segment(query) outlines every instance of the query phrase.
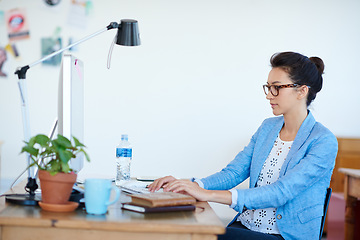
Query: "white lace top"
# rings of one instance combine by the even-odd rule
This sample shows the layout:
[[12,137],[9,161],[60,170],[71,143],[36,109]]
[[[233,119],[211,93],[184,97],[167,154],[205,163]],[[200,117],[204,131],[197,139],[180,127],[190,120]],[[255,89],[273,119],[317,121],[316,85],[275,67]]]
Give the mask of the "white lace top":
[[[278,136],[272,149],[263,166],[258,179],[256,188],[274,183],[279,177],[280,170],[290,150],[293,141],[282,141]],[[271,234],[280,234],[277,226],[276,219],[276,208],[267,208],[265,209],[258,209],[246,210],[238,217],[238,221],[241,221],[242,224],[251,230]]]

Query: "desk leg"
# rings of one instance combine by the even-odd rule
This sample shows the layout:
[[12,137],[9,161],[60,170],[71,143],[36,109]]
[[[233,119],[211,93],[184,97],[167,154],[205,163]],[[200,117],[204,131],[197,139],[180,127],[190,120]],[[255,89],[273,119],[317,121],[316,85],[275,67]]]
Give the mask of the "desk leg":
[[344,195],[346,203],[345,214],[345,240],[353,240],[354,238],[355,216],[355,208],[357,200],[358,199],[349,195],[349,181],[351,177],[347,175],[346,174],[345,178]]

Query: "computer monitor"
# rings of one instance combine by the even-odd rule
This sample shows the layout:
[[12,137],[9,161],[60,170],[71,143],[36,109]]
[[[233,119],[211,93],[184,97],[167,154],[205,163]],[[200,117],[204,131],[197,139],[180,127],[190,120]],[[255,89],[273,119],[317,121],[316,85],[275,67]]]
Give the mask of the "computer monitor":
[[[70,139],[74,136],[81,142],[84,143],[84,69],[83,62],[70,54],[64,54],[62,58],[59,81],[58,96],[58,133]],[[72,159],[70,163],[71,167],[75,172],[79,172],[83,167],[84,155],[79,153],[75,159]]]

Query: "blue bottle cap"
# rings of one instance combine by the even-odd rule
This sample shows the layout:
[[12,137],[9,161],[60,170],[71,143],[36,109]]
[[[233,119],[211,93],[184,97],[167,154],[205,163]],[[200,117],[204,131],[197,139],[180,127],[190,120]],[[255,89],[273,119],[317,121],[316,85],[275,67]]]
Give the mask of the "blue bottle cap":
[[127,142],[128,138],[128,134],[122,134],[121,136],[121,140],[126,140]]

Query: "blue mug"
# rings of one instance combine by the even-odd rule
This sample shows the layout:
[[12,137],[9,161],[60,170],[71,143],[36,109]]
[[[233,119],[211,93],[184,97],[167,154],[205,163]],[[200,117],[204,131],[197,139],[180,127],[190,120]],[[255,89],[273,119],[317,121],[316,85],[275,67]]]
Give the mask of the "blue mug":
[[[99,215],[101,214],[105,214],[109,205],[116,203],[120,196],[120,190],[116,186],[112,185],[112,181],[108,179],[85,179],[85,206],[87,214],[95,214]],[[110,196],[111,190],[114,190],[116,194],[114,201],[110,201]]]

